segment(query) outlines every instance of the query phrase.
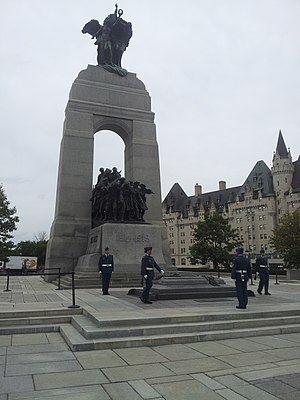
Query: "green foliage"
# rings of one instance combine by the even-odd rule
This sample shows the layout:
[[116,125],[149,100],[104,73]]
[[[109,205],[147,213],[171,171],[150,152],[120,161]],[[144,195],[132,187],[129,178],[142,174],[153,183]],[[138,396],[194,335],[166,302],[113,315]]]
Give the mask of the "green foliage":
[[286,267],[290,269],[295,268],[300,268],[300,207],[292,214],[284,216],[280,224],[276,226],[270,239],[270,243],[273,248],[282,256]]
[[215,213],[216,214],[206,216],[204,221],[199,221],[194,231],[194,237],[195,243],[190,248],[190,258],[192,263],[200,261],[201,264],[205,264],[210,261],[213,263],[214,268],[217,268],[220,263],[225,266],[229,266],[232,261],[232,253],[235,248],[241,246],[242,244],[239,240],[237,230],[231,228],[227,220],[222,215]]
[[0,261],[4,262],[8,262],[8,257],[11,253],[14,246],[14,244],[12,240],[13,236],[11,233],[16,229],[16,224],[19,220],[18,216],[15,215],[16,211],[16,207],[10,207],[10,204],[3,189],[2,185],[0,185]]
[[38,241],[22,241],[17,244],[13,253],[14,255],[33,256],[37,257],[38,259],[37,265],[40,267],[45,265],[46,251],[47,244],[47,240],[42,240]]

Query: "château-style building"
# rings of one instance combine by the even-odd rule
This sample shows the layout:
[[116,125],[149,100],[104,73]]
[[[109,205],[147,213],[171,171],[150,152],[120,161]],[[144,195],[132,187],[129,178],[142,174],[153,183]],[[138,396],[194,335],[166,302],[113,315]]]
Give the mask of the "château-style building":
[[265,249],[267,253],[273,253],[270,246],[269,239],[276,224],[280,223],[282,216],[287,213],[291,214],[296,208],[300,207],[300,156],[293,162],[290,150],[286,146],[280,130],[277,145],[273,157],[271,170],[262,159],[257,162],[245,181],[241,186],[226,188],[226,181],[219,181],[219,190],[203,194],[201,185],[196,184],[194,195],[188,196],[178,183],[174,184],[164,200],[162,205],[163,211],[163,219],[166,225],[173,265],[190,265],[189,257],[189,248],[193,243],[193,230],[198,221],[204,220],[205,213],[220,213],[229,220],[231,227],[237,230],[245,249],[257,255],[261,249]]

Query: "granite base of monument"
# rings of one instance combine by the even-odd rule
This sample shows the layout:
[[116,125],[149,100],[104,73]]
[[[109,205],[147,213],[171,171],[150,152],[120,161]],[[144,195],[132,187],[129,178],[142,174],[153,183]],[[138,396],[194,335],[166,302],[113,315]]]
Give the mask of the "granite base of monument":
[[129,273],[140,274],[140,266],[141,259],[144,253],[144,247],[149,246],[153,246],[153,254],[157,263],[164,269],[166,269],[165,261],[162,252],[161,226],[143,223],[106,223],[91,230],[88,239],[87,251],[85,255],[81,256],[78,261],[75,271],[98,271],[98,264],[99,256],[107,245],[114,257],[114,269],[115,273]]
[[[196,273],[179,271],[176,274],[168,275],[160,279],[155,280],[150,293],[150,301],[165,300],[196,299],[200,299],[209,298],[207,299],[236,297],[236,287],[228,286],[223,279],[213,277],[212,275],[201,275]],[[142,293],[142,288],[129,289],[128,295],[140,297]],[[255,296],[254,292],[248,289],[248,296]]]
[[[153,246],[153,254],[157,263],[166,271],[173,271],[177,270],[171,265],[167,266],[165,260],[162,250],[162,230],[160,226],[146,223],[119,223],[109,222],[101,225],[90,230],[87,247],[86,254],[80,257],[75,268],[75,288],[98,288],[102,285],[99,279],[98,268],[99,256],[107,245],[114,257],[114,271],[110,285],[112,287],[131,287],[140,286],[141,277],[140,273],[141,263],[141,259],[144,254],[144,247]],[[61,288],[67,288],[71,287],[71,277],[67,275],[61,278]]]

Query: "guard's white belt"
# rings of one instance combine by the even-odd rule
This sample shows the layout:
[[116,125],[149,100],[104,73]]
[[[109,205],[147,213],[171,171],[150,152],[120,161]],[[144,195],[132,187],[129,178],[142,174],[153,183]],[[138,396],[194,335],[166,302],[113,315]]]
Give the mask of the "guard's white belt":
[[260,268],[267,268],[267,266],[265,265],[259,265]]
[[238,270],[235,272],[240,273],[247,273],[247,271],[245,270]]
[[153,270],[153,268],[147,267],[146,266],[146,270]]
[[107,267],[112,266],[112,264],[102,264],[102,266],[106,266]]

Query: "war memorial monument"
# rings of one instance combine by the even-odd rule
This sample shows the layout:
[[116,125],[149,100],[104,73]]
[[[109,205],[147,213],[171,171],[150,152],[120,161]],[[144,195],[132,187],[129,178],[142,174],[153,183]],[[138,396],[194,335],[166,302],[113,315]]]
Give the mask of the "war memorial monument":
[[[57,185],[55,214],[47,247],[46,262],[46,269],[54,273],[59,267],[62,273],[75,271],[76,287],[99,287],[98,266],[99,255],[108,245],[114,256],[115,269],[112,282],[116,286],[135,287],[140,286],[140,265],[144,247],[152,246],[155,260],[166,273],[157,286],[151,290],[155,299],[172,298],[219,297],[235,296],[234,289],[222,287],[222,281],[209,277],[180,272],[172,265],[166,228],[162,218],[160,171],[154,114],[151,110],[151,98],[142,81],[122,67],[122,56],[129,44],[132,34],[132,25],[121,17],[123,12],[116,4],[114,13],[107,16],[102,25],[96,20],[89,21],[82,29],[82,33],[91,35],[97,47],[97,66],[90,65],[78,75],[71,88],[66,110],[61,143]],[[101,166],[97,180],[93,187],[93,169],[94,135],[102,130],[109,130],[119,135],[125,144],[124,157],[124,177],[114,166]],[[129,294],[140,296],[141,288],[129,290]],[[51,280],[55,279],[55,275],[48,275],[46,279]]]
[[[71,87],[69,98],[66,108],[60,152],[55,213],[47,249],[46,268],[51,270],[60,266],[62,272],[97,272],[99,254],[107,244],[113,253],[115,260],[115,273],[139,275],[141,257],[145,246],[153,246],[157,262],[166,270],[172,268],[165,226],[162,220],[160,171],[154,114],[151,110],[151,98],[142,81],[137,78],[136,74],[127,72],[121,65],[122,56],[128,45],[132,34],[132,25],[121,18],[123,11],[116,6],[115,12],[107,17],[101,26],[97,20],[92,20],[84,26],[81,33],[89,33],[95,40],[98,52],[98,66],[88,65],[87,69],[81,71]],[[93,166],[94,134],[103,130],[110,130],[120,136],[125,143],[124,158],[124,177],[119,176],[117,171],[110,166],[105,166],[98,176],[98,181],[93,190]],[[133,198],[128,191],[135,191],[135,212],[128,212]],[[105,206],[102,201],[107,195],[106,200]],[[109,194],[105,193],[109,186]],[[142,198],[147,201],[144,205]]]

